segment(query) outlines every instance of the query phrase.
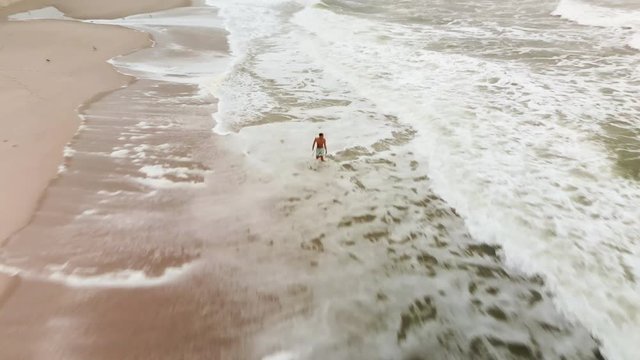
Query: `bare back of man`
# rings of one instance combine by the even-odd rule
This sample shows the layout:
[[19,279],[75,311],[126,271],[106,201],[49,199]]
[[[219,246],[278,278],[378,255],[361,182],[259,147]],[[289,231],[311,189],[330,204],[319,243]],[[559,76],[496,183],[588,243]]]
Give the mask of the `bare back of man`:
[[320,159],[321,161],[325,161],[324,158],[326,155],[327,150],[326,139],[323,134],[324,133],[320,133],[318,137],[315,138],[312,146],[312,150],[313,150],[315,149],[315,153],[316,159]]

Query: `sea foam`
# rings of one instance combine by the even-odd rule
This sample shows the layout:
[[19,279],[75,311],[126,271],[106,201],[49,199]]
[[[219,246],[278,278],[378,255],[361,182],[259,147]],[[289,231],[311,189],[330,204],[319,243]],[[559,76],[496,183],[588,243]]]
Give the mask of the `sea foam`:
[[634,33],[627,37],[627,45],[640,50],[640,10],[630,9],[619,7],[608,7],[590,4],[584,2],[579,0],[561,0],[556,8],[551,15],[559,16],[582,25],[604,27],[628,32],[630,31]]
[[151,276],[141,270],[135,270],[129,269],[95,275],[79,275],[81,268],[70,274],[62,270],[67,269],[67,264],[56,266],[51,265],[47,267],[48,272],[43,271],[39,272],[34,270],[25,270],[19,267],[0,264],[0,273],[12,276],[20,276],[27,279],[42,280],[48,280],[56,283],[60,283],[70,287],[111,288],[140,287],[150,287],[162,285],[176,280],[186,274],[196,266],[196,263],[186,263],[180,266],[166,268],[162,274],[158,276]]
[[[609,151],[591,138],[604,130],[596,121],[585,121],[586,118],[606,119],[626,109],[633,114],[634,99],[611,98],[602,93],[598,71],[568,72],[551,71],[537,72],[516,62],[429,50],[428,40],[449,36],[445,29],[412,27],[338,14],[318,8],[307,8],[294,15],[294,23],[307,31],[298,41],[331,71],[346,80],[385,111],[421,130],[415,151],[426,159],[435,190],[464,217],[472,235],[482,242],[502,244],[509,265],[532,274],[543,274],[557,295],[556,302],[561,311],[582,323],[603,341],[605,353],[613,359],[633,359],[640,330],[635,314],[639,314],[640,293],[637,285],[624,275],[630,268],[635,279],[638,275],[634,259],[640,252],[635,240],[639,236],[637,224],[640,190],[635,182],[616,176]],[[608,77],[607,82],[616,81],[615,87],[633,92],[633,83]]]

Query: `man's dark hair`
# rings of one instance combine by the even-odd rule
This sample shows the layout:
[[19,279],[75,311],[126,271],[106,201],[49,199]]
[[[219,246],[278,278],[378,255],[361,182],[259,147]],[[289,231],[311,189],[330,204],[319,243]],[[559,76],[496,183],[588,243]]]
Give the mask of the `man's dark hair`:
[[325,135],[323,133],[319,133],[319,136],[322,137]]

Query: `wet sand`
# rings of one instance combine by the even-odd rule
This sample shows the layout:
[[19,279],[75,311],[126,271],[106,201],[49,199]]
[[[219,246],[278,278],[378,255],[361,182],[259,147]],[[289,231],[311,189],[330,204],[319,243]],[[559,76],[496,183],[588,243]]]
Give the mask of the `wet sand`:
[[[572,323],[554,308],[554,298],[541,277],[524,275],[505,266],[501,246],[479,243],[470,236],[463,218],[434,192],[428,175],[407,146],[416,133],[389,117],[381,119],[372,114],[371,126],[390,121],[396,126],[391,135],[368,146],[352,146],[331,155],[328,163],[320,165],[295,162],[291,172],[262,173],[240,184],[239,189],[224,196],[233,200],[245,191],[253,193],[252,210],[241,202],[219,198],[229,212],[253,219],[259,214],[270,213],[269,225],[236,219],[252,229],[247,235],[252,240],[237,245],[247,267],[260,274],[238,273],[244,283],[275,294],[282,305],[281,311],[265,321],[265,326],[253,343],[253,360],[271,354],[293,359],[484,359],[601,359],[597,343],[585,329]],[[288,163],[287,155],[305,130],[304,123],[272,123],[244,128],[235,140],[239,151],[247,152],[257,164],[278,161]],[[264,133],[279,134],[279,143],[256,152],[256,142]],[[194,218],[209,208],[210,199],[198,199]],[[330,124],[323,123],[327,133],[332,133]],[[275,164],[267,169],[279,169]]]
[[[0,202],[4,205],[0,209],[0,243],[27,222],[43,190],[56,174],[63,155],[63,148],[76,131],[80,123],[76,110],[82,103],[103,92],[121,87],[129,83],[132,79],[116,72],[106,60],[117,55],[150,45],[150,39],[146,34],[112,26],[96,26],[79,23],[48,21],[0,22],[0,40],[3,45],[0,69],[3,78],[0,131],[2,135],[0,157],[3,175],[0,181]],[[75,34],[71,42],[69,34]]]
[[[0,89],[2,95],[0,131],[3,135],[0,141],[0,160],[3,176],[0,180],[0,199],[3,205],[0,209],[0,243],[26,223],[44,189],[57,172],[62,159],[63,148],[77,129],[80,122],[76,109],[83,103],[104,92],[122,87],[131,82],[133,78],[118,73],[106,61],[118,55],[127,53],[151,45],[151,40],[147,34],[122,27],[90,25],[76,22],[39,21],[17,22],[2,21],[0,25],[0,40],[3,45],[0,61],[0,75],[3,79]],[[4,1],[1,5],[10,5],[0,9],[0,19],[12,13],[54,5],[70,16],[80,16],[106,18],[156,10],[185,5],[186,1],[143,1],[132,4],[127,1],[114,2],[60,1]]]
[[[62,160],[63,147],[75,132],[80,122],[76,110],[82,103],[106,91],[121,87],[131,82],[132,78],[116,72],[105,60],[151,45],[151,40],[147,34],[120,27],[91,25],[75,22],[57,22],[45,21],[11,22],[2,21],[0,25],[0,41],[4,44],[0,61],[0,75],[4,80],[0,88],[2,96],[0,131],[3,135],[0,141],[0,162],[4,176],[0,180],[0,200],[4,205],[0,210],[0,243],[26,223],[45,187],[55,175]],[[13,13],[55,5],[69,16],[100,18],[107,18],[186,5],[187,1],[141,1],[133,3],[126,1],[113,2],[61,1],[28,1],[7,1],[0,3],[0,19]],[[69,35],[73,33],[73,41],[69,41]],[[46,32],[48,37],[41,36]]]
[[[225,243],[238,236],[231,231],[221,231],[225,219],[212,220],[211,225],[216,231],[204,236],[185,224],[192,224],[188,205],[195,192],[203,192],[206,173],[215,159],[217,169],[223,169],[227,159],[219,151],[206,147],[206,155],[198,152],[210,139],[210,113],[215,110],[215,103],[190,98],[197,89],[191,86],[144,80],[139,80],[130,86],[107,95],[85,108],[85,128],[70,142],[76,153],[64,161],[69,170],[50,186],[32,221],[5,246],[3,263],[21,268],[21,284],[0,311],[0,357],[39,359],[242,359],[247,331],[258,326],[262,320],[277,304],[270,301],[254,307],[253,300],[260,297],[251,289],[246,289],[232,282],[229,276],[234,267],[224,259],[235,250],[227,245],[213,246],[217,242]],[[160,164],[166,167],[192,169],[195,175],[187,177],[147,177],[139,169]],[[113,276],[125,269],[142,272],[140,277]],[[127,149],[132,153],[146,155],[129,157],[110,154]],[[166,281],[154,282],[186,264],[188,265]],[[52,274],[51,264],[66,264]],[[162,100],[163,107],[154,106]]]
[[[243,311],[242,299],[226,297],[225,283],[194,276],[187,282],[159,288],[145,279],[163,279],[198,257],[201,239],[184,236],[179,228],[163,218],[181,221],[176,212],[184,198],[154,197],[154,187],[131,180],[141,176],[140,165],[126,162],[113,148],[130,146],[136,139],[149,154],[157,144],[157,156],[169,141],[178,144],[163,161],[194,170],[193,176],[176,175],[172,180],[188,187],[202,183],[206,167],[194,161],[190,148],[210,137],[211,114],[215,109],[214,98],[191,100],[198,91],[194,86],[147,81],[132,82],[132,78],[118,74],[105,60],[151,44],[147,34],[119,27],[55,21],[30,21],[17,23],[2,23],[3,48],[2,69],[12,83],[3,82],[4,119],[21,120],[2,123],[8,146],[2,153],[3,173],[12,173],[2,183],[2,274],[0,280],[0,359],[66,359],[73,358],[114,359],[237,358],[242,340],[234,329],[260,318],[259,312]],[[63,148],[81,124],[75,109],[92,96],[94,100],[81,108],[85,120],[81,130],[71,140],[72,151],[65,151],[62,174],[49,184],[63,159]],[[144,10],[138,1],[134,11],[153,11],[158,2],[147,1]],[[10,238],[6,237],[30,218],[30,224]],[[35,214],[31,214],[41,192],[48,183],[48,189],[40,200]],[[115,10],[104,15],[125,14],[111,2]],[[132,85],[114,93],[103,93],[128,84]],[[174,103],[158,107],[158,101],[167,100]],[[204,282],[208,285],[199,291],[192,291]],[[140,223],[126,221],[140,215]],[[111,215],[96,218],[102,210]],[[91,17],[101,14],[94,8]],[[159,161],[154,154],[148,161]],[[219,36],[224,46],[224,33]]]

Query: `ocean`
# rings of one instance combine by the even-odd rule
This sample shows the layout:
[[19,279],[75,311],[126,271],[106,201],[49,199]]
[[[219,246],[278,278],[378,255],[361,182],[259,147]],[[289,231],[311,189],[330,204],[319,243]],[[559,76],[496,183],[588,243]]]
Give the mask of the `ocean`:
[[[417,213],[397,213],[397,209],[419,202],[427,191],[453,211],[441,217],[467,232],[471,241],[498,247],[508,270],[544,279],[544,288],[553,294],[548,301],[573,324],[581,325],[600,342],[608,359],[635,359],[640,336],[639,238],[640,116],[640,4],[630,0],[569,0],[553,1],[441,0],[364,1],[351,0],[301,1],[208,1],[219,9],[229,35],[234,62],[223,81],[212,90],[221,101],[219,112],[214,115],[216,133],[242,137],[244,152],[294,198],[296,186],[312,188],[340,201],[327,211],[346,217],[368,216],[376,219],[367,225],[374,229],[386,214],[399,222],[382,230],[387,254],[365,262],[375,269],[390,261],[395,265],[404,253],[409,259],[434,245],[426,243],[399,252],[391,239],[413,234],[420,238],[434,237],[433,230]],[[487,302],[509,306],[514,330],[504,327],[502,336],[480,318],[468,324],[474,295],[460,295],[457,280],[450,279],[441,254],[436,256],[443,275],[422,283],[417,275],[353,275],[367,277],[388,296],[422,295],[420,287],[438,305],[437,326],[408,310],[419,324],[410,347],[429,354],[428,359],[489,358],[468,349],[485,346],[499,358],[548,358],[587,359],[580,345],[567,345],[566,341],[539,337],[546,330],[534,328],[541,321],[508,298],[483,294],[477,312],[486,313]],[[310,183],[308,175],[288,176],[292,169],[305,173],[302,156],[318,131],[324,131],[336,166],[319,170],[337,182],[346,177],[369,196],[348,199],[339,195],[331,179]],[[324,226],[335,244],[360,235],[353,225],[333,228],[323,214],[317,219],[312,212],[294,212],[290,221],[312,228]],[[335,342],[348,344],[350,331],[324,324],[323,350],[341,353],[330,358],[399,358],[393,355],[346,355],[335,349]],[[343,310],[363,322],[356,295],[351,299],[335,300],[335,322]],[[362,328],[372,337],[364,341],[373,354],[385,354],[375,331]],[[496,280],[507,293],[523,285],[518,281]],[[372,249],[351,250],[358,258],[372,256]],[[446,233],[447,243],[460,245],[460,237]],[[324,358],[315,350],[300,350],[311,358]],[[411,180],[417,166],[426,182]],[[437,297],[439,285],[448,295]],[[427,305],[415,304],[418,314]]]

